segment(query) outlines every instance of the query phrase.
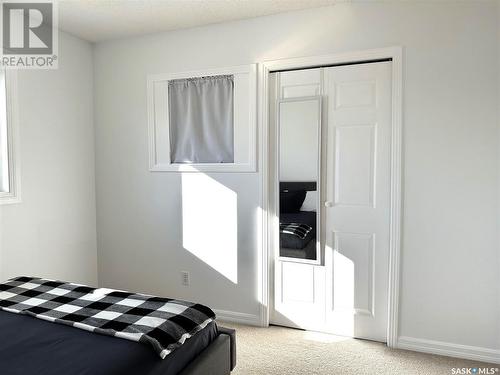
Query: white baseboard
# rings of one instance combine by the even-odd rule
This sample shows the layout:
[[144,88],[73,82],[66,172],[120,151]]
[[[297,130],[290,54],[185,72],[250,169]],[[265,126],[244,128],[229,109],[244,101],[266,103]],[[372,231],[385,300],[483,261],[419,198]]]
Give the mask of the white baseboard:
[[402,336],[398,338],[397,347],[398,349],[402,349],[440,355],[460,358],[474,360],[491,363],[500,363],[500,350],[496,350],[487,348],[450,343],[438,341],[417,338]]
[[248,325],[257,326],[261,326],[261,319],[259,315],[254,315],[245,313],[229,311],[223,310],[213,309],[216,315],[218,321],[227,322],[238,323]]

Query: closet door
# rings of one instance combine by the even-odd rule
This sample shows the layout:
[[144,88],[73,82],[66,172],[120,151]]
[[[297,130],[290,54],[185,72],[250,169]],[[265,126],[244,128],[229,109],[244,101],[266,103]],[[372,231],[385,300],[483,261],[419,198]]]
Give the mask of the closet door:
[[[272,324],[315,330],[324,330],[325,294],[325,276],[319,244],[320,220],[319,216],[320,166],[321,101],[322,81],[321,68],[273,74],[274,87],[270,112],[277,116],[269,122],[275,126],[273,143],[275,148],[273,164],[275,168],[272,178],[275,183],[275,226],[277,235],[274,239],[274,262],[273,271],[274,286],[271,297],[272,302],[270,320]],[[304,223],[314,228],[314,236],[302,238],[288,234],[282,234],[280,240],[278,230],[280,224],[291,224],[290,232],[294,225]],[[286,201],[297,192],[304,192],[307,196],[300,207],[291,208]]]
[[324,68],[325,92],[328,103],[328,130],[326,170],[325,234],[326,238],[325,260],[326,274],[326,330],[332,333],[386,342],[389,244],[390,196],[391,88],[391,62],[365,64]]

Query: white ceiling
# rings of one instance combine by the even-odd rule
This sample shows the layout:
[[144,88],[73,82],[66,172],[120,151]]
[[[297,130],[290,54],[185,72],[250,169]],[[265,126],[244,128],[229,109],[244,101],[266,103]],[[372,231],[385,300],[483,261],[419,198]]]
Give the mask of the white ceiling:
[[59,28],[83,39],[94,42],[131,36],[191,27],[255,17],[303,9],[331,5],[339,0],[59,0]]

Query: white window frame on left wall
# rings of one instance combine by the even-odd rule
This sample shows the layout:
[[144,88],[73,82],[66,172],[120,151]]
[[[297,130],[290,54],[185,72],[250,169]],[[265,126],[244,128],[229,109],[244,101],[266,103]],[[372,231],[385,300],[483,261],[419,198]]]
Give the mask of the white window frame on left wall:
[[9,192],[0,192],[0,205],[6,204],[21,203],[19,147],[18,140],[18,117],[17,94],[17,71],[13,70],[5,70],[0,72],[5,80],[5,105],[6,111],[5,115],[6,123],[6,134],[7,158],[9,185]]

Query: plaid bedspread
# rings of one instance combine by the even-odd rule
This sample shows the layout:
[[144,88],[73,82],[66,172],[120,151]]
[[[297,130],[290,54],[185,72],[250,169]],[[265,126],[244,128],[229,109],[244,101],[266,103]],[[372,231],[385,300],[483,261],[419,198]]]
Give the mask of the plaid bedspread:
[[189,338],[216,318],[212,310],[205,306],[189,302],[102,288],[94,288],[77,284],[31,277],[17,277],[0,284],[0,310],[27,315],[48,321],[68,325],[89,331],[139,342],[150,344],[162,359],[185,342]]
[[310,226],[306,224],[300,223],[280,223],[280,233],[283,233],[293,235],[300,238],[301,239],[305,239],[307,235],[311,232],[313,228]]

